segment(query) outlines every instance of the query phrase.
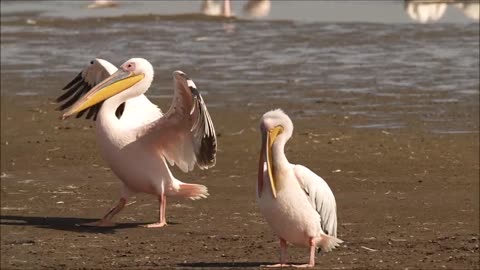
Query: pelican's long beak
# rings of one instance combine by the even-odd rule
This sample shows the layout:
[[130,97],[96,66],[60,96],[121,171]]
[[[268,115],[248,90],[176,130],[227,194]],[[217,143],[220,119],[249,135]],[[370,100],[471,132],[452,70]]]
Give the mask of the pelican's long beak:
[[261,196],[261,191],[263,187],[263,168],[265,160],[266,159],[270,187],[272,191],[273,197],[276,198],[277,189],[276,186],[276,180],[274,176],[273,163],[272,147],[275,140],[280,133],[283,132],[283,127],[278,126],[270,130],[266,132],[268,133],[262,136],[262,147],[260,159],[259,170],[259,181],[258,185],[259,189],[259,196]]
[[143,79],[145,75],[143,74],[136,75],[132,72],[128,72],[120,69],[116,72],[97,85],[76,102],[63,114],[62,119],[65,119],[71,116],[105,100],[131,87]]

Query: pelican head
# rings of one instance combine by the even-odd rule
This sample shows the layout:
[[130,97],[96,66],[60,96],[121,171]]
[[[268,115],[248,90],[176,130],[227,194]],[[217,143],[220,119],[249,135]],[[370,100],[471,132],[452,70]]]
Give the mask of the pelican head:
[[82,111],[111,97],[117,96],[124,101],[130,98],[138,96],[146,92],[152,83],[154,73],[152,65],[145,59],[141,58],[132,58],[121,65],[117,71],[94,87],[87,93],[70,107],[63,115],[63,119]]
[[[258,184],[259,196],[261,196],[261,191],[263,187],[263,179],[264,163],[266,162],[267,169],[269,178],[269,182],[274,199],[276,198],[277,188],[277,180],[274,174],[274,157],[278,158],[282,156],[285,157],[283,150],[284,146],[293,133],[293,124],[291,120],[280,108],[276,110],[273,110],[266,113],[262,116],[260,124],[260,129],[262,136],[262,145],[259,164]],[[273,152],[274,144],[280,146],[274,154]]]

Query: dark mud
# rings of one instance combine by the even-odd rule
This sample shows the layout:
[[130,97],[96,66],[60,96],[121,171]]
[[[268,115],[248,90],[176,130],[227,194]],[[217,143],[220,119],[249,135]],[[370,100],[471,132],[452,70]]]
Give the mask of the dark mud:
[[[124,269],[177,268],[182,269],[255,268],[263,264],[276,262],[279,250],[277,240],[257,211],[255,199],[256,170],[259,147],[258,120],[264,110],[210,108],[220,138],[217,166],[207,171],[195,170],[187,175],[174,169],[176,177],[183,180],[208,185],[210,198],[196,201],[170,199],[167,208],[167,219],[171,225],[160,229],[146,229],[140,225],[156,221],[158,208],[156,198],[142,194],[133,198],[130,205],[117,217],[118,227],[111,229],[84,228],[76,225],[101,217],[118,198],[120,184],[98,155],[91,121],[79,120],[60,121],[49,98],[3,96],[2,100],[1,177],[1,269],[36,269],[40,268],[71,269]],[[294,136],[287,146],[287,155],[291,162],[304,164],[326,179],[336,195],[339,217],[339,237],[346,242],[334,252],[318,255],[318,267],[324,269],[414,269],[479,269],[479,133],[438,134],[427,131],[407,114],[401,118],[410,124],[408,129],[358,129],[351,126],[362,122],[361,117],[332,114],[317,116],[307,116],[294,106],[284,105],[284,110],[292,116],[295,127]],[[289,249],[291,262],[305,262],[308,258],[307,249],[294,247]],[[169,99],[155,99],[165,109]]]

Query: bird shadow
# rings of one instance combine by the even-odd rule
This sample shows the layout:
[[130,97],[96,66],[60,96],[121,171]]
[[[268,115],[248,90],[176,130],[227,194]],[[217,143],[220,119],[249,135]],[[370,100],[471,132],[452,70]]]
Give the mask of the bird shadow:
[[193,263],[183,263],[177,264],[178,267],[197,268],[251,268],[258,268],[273,264],[272,262],[195,262]]
[[[0,215],[0,225],[23,226],[32,226],[42,228],[75,232],[96,233],[103,233],[107,234],[114,233],[118,230],[124,229],[135,228],[148,224],[149,223],[118,223],[113,227],[105,227],[83,226],[82,224],[99,220],[97,219],[66,217],[46,217],[24,216],[4,215]],[[179,224],[172,222],[168,223],[172,225]]]

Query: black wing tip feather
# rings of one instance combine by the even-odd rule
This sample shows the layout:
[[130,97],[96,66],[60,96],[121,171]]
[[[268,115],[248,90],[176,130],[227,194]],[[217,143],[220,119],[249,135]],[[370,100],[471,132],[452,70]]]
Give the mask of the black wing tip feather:
[[[78,89],[83,86],[85,82],[82,80],[77,80],[76,82],[72,84],[70,83],[67,85],[71,85],[67,88],[64,88],[64,90],[68,90],[67,89],[69,90],[67,91],[56,99],[57,102],[59,102],[63,101],[68,98],[76,94]],[[71,81],[73,82],[77,79],[75,79]]]
[[215,132],[211,123],[208,119],[204,119],[207,121],[207,128],[209,131],[209,135],[205,134],[201,141],[200,149],[199,151],[200,153],[199,160],[204,167],[209,168],[215,166],[216,162],[217,145],[217,141]]
[[192,86],[189,86],[189,88],[193,96],[198,98],[202,96],[200,94],[198,90],[198,89]]
[[198,89],[192,86],[189,86],[193,96],[196,98],[196,105],[199,111],[199,115],[200,119],[197,121],[199,125],[203,126],[204,130],[203,131],[204,134],[202,138],[199,151],[199,155],[197,157],[198,161],[197,162],[200,167],[207,169],[213,167],[216,163],[217,141],[215,132],[212,121],[202,97]]
[[91,119],[92,117],[93,116],[97,114],[99,109],[101,105],[98,104],[88,109],[88,112],[86,116],[86,119]]
[[[58,106],[55,110],[62,111],[71,106],[97,84],[95,83],[88,83],[84,77],[84,72],[89,73],[89,66],[77,74],[69,83],[64,86],[62,90],[68,90],[56,99],[56,103],[63,103]],[[76,118],[81,118],[86,114],[85,119],[91,119],[96,122],[97,116],[103,103],[103,101],[95,105],[76,114]],[[122,103],[117,109],[115,113],[118,119],[122,116],[125,108],[125,103]],[[96,60],[90,60],[90,65],[94,65]],[[107,70],[102,70],[102,76],[104,72],[108,74]]]
[[201,145],[199,151],[200,154],[198,158],[198,164],[202,167],[207,169],[216,165],[216,156],[217,148],[216,137],[214,136],[205,136],[202,140]]
[[62,90],[65,90],[71,87],[76,83],[81,80],[82,80],[82,72],[80,72],[75,78],[62,88]]
[[[67,101],[59,106],[59,110],[63,110],[69,107],[74,104],[77,100],[87,92],[90,87],[89,87],[88,83],[84,82],[78,85],[73,86],[77,88],[76,90],[71,92],[69,90],[70,94],[71,98]],[[67,97],[63,98],[66,99]]]
[[[61,104],[55,109],[58,111],[62,111],[71,106],[85,94],[94,86],[87,83],[83,77],[83,70],[77,74],[78,75],[62,88],[63,91],[68,90],[60,96],[56,98],[56,102]],[[93,117],[94,122],[101,106],[101,103],[94,106],[84,110],[76,114],[75,118],[80,118],[86,114],[86,119],[90,119]]]
[[[80,72],[74,79],[63,88],[63,90],[69,90],[57,98],[56,97],[56,102],[61,104],[55,109],[58,111],[62,111],[66,109],[71,106],[85,94],[93,87],[83,80],[81,76],[82,72]],[[91,113],[94,112],[95,116],[98,112],[98,109],[96,109],[97,105],[96,105],[88,109],[83,110],[76,114],[75,118],[80,118],[88,111],[86,119],[88,119],[92,117]]]

